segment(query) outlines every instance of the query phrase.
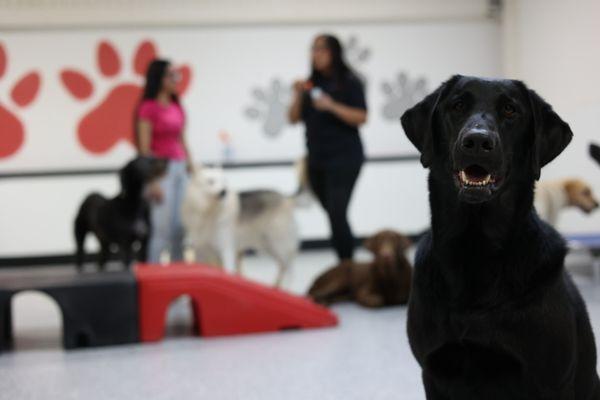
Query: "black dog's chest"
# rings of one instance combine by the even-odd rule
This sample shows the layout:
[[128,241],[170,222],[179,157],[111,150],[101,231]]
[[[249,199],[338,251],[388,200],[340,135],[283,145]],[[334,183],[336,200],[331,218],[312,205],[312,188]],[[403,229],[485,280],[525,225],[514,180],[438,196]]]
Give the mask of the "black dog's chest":
[[429,354],[425,361],[425,365],[429,372],[442,379],[451,379],[461,377],[467,380],[474,379],[493,380],[500,377],[512,376],[516,378],[520,375],[522,367],[518,358],[497,344],[491,343],[485,343],[467,340],[448,342]]
[[494,399],[498,398],[523,399],[530,399],[533,392],[524,385],[524,367],[517,356],[495,344],[465,341],[446,343],[428,356],[424,366],[427,373],[456,396],[451,398],[465,398]]
[[145,219],[141,218],[135,218],[128,221],[124,221],[120,224],[119,229],[121,231],[121,235],[125,236],[129,236],[130,240],[138,240],[146,237],[149,233],[149,228],[148,224]]
[[498,284],[487,288],[483,293],[493,293],[476,304],[465,305],[460,296],[449,296],[456,291],[444,289],[444,285],[435,285],[436,274],[427,269],[427,275],[417,276],[409,308],[409,339],[415,356],[425,371],[437,380],[463,393],[469,382],[478,382],[492,391],[502,387],[503,395],[499,397],[482,397],[464,392],[463,398],[524,398],[523,393],[539,393],[545,386],[554,390],[562,390],[564,378],[569,375],[574,356],[573,315],[561,279],[534,293],[531,289],[524,298],[507,294],[505,289],[512,285]]
[[99,236],[107,242],[116,243],[129,242],[146,238],[149,234],[149,225],[145,218],[141,217],[129,217],[121,215],[120,217],[112,220],[111,223],[107,223],[99,219],[95,230]]
[[[492,313],[455,312],[446,310],[436,320],[428,322],[429,331],[416,338],[409,328],[409,335],[413,345],[422,346],[423,353],[417,357],[421,365],[430,376],[459,392],[467,390],[469,382],[479,382],[482,391],[487,387],[496,389],[501,382],[507,391],[523,387],[523,372],[525,368],[518,349],[512,346],[517,341],[513,332],[501,323],[503,316]],[[472,398],[464,391],[466,398]]]

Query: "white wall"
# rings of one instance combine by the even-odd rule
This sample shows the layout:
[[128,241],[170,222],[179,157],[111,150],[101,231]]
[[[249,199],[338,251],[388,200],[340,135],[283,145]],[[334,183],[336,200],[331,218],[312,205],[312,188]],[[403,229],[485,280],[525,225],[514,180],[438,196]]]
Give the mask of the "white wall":
[[[382,112],[387,100],[381,88],[384,82],[392,83],[403,70],[413,83],[423,76],[429,91],[454,72],[490,76],[501,75],[500,31],[497,22],[487,17],[487,2],[482,0],[443,1],[381,0],[369,2],[355,0],[307,1],[190,1],[92,0],[16,2],[0,0],[1,41],[9,52],[9,70],[0,83],[0,103],[21,116],[28,130],[24,149],[9,158],[0,159],[0,173],[28,171],[117,167],[133,154],[131,146],[123,142],[103,154],[90,154],[76,141],[78,120],[106,97],[117,83],[128,82],[140,85],[141,79],[130,72],[131,56],[138,42],[148,38],[156,43],[162,54],[193,67],[193,81],[184,99],[189,115],[190,138],[198,161],[219,161],[222,150],[216,136],[222,128],[232,133],[238,161],[258,161],[295,158],[303,152],[301,127],[285,127],[277,139],[266,138],[259,123],[244,117],[244,111],[252,101],[252,88],[268,85],[275,76],[286,84],[307,73],[307,50],[313,34],[325,30],[339,34],[345,42],[357,37],[360,47],[369,47],[372,56],[357,67],[369,78],[368,95],[371,122],[362,130],[369,155],[415,153],[403,134],[397,119],[385,119]],[[73,250],[71,224],[79,202],[93,189],[112,196],[116,190],[116,178],[109,176],[6,179],[0,183],[0,257],[67,253]],[[408,232],[420,231],[428,225],[428,209],[424,171],[418,163],[380,163],[367,165],[359,182],[350,215],[357,234],[365,235],[385,226]],[[296,186],[293,168],[229,169],[227,178],[234,189],[273,188],[290,194]],[[26,109],[18,109],[8,98],[12,83],[24,72],[34,67],[43,75],[40,96]],[[82,103],[67,95],[58,77],[64,67],[79,69],[92,78],[96,88],[91,98]],[[95,61],[96,43],[107,38],[122,56],[123,76],[102,79]],[[325,238],[329,231],[321,210],[317,206],[298,212],[303,238]]]
[[[16,179],[9,179],[0,184],[0,217],[2,224],[0,231],[0,257],[13,257],[39,255],[60,255],[74,252],[73,222],[78,207],[85,195],[93,191],[98,191],[107,195],[115,195],[118,186],[116,177],[106,176],[85,176],[87,177]],[[429,215],[429,209],[427,201],[426,172],[416,163],[367,164],[362,172],[351,207],[350,218],[358,235],[365,235],[385,227],[399,229],[414,234],[426,227]],[[231,186],[240,189],[275,188],[290,194],[296,190],[296,178],[293,168],[261,168],[245,170],[234,169],[227,172],[227,179]],[[329,232],[324,214],[316,204],[306,209],[298,209],[296,216],[300,225],[302,237],[310,239],[326,238]],[[90,236],[88,242],[89,250],[96,248],[96,241]]]
[[[133,154],[133,147],[123,140],[99,153],[93,153],[79,137],[82,132],[80,122],[101,108],[106,115],[97,121],[100,128],[94,135],[105,137],[121,129],[132,130],[135,105],[140,94],[134,95],[118,109],[107,111],[122,96],[114,95],[124,85],[132,85],[141,90],[144,78],[131,69],[140,42],[147,41],[154,43],[160,55],[174,60],[175,65],[185,65],[191,69],[191,84],[181,99],[187,111],[187,135],[194,154],[201,161],[222,161],[222,147],[218,134],[224,131],[230,134],[236,160],[245,162],[294,159],[303,153],[303,127],[287,125],[285,109],[290,100],[289,89],[295,79],[306,78],[308,74],[308,50],[313,36],[324,31],[335,32],[346,44],[355,39],[354,53],[367,50],[368,57],[354,62],[354,66],[367,80],[367,95],[370,111],[369,123],[361,129],[369,155],[382,155],[414,153],[413,145],[399,132],[399,111],[391,120],[383,115],[385,108],[396,103],[402,108],[419,99],[457,70],[467,74],[495,75],[499,73],[499,31],[493,21],[477,21],[402,23],[297,24],[292,26],[266,25],[211,27],[123,29],[66,29],[8,32],[2,35],[2,44],[8,56],[7,74],[2,80],[8,89],[26,71],[33,70],[41,74],[42,86],[36,100],[26,107],[16,107],[6,92],[0,94],[0,99],[21,117],[26,128],[25,143],[19,151],[9,157],[0,158],[0,171],[116,167]],[[89,98],[77,99],[68,92],[60,75],[67,70],[82,73],[94,87]],[[110,43],[120,58],[122,68],[113,77],[100,73],[97,53],[100,42]],[[245,111],[251,107],[257,107],[267,119],[282,122],[280,129],[272,135],[265,134],[262,121],[249,119]],[[389,97],[382,89],[383,83],[397,86],[399,73],[406,74],[408,81],[407,91]],[[260,90],[268,99],[279,81],[278,95],[266,101],[256,98],[255,91]],[[423,90],[411,90],[421,78],[424,83]],[[121,120],[123,127],[112,126]]]
[[[570,123],[576,136],[568,150],[543,172],[543,178],[580,176],[592,182],[600,195],[600,169],[587,157],[587,145],[600,133],[600,2],[593,0],[505,0],[501,24],[488,18],[487,0],[258,0],[254,1],[236,0],[0,0],[0,42],[10,49],[9,69],[0,82],[0,104],[12,111],[18,110],[9,98],[12,82],[29,68],[50,68],[42,83],[43,97],[19,112],[33,132],[29,137],[38,149],[23,159],[0,160],[0,172],[68,167],[114,167],[133,153],[127,145],[101,157],[85,155],[72,140],[78,114],[88,110],[63,94],[55,77],[61,64],[77,67],[97,76],[93,56],[95,43],[102,38],[112,39],[127,58],[140,38],[153,37],[163,52],[181,61],[199,64],[189,96],[192,104],[210,101],[211,75],[201,67],[224,55],[214,49],[204,52],[183,33],[205,37],[213,44],[213,32],[265,32],[276,40],[279,35],[296,32],[298,37],[292,57],[303,59],[312,33],[332,27],[347,38],[358,32],[379,54],[363,67],[377,77],[368,92],[374,113],[381,113],[381,78],[403,70],[428,77],[430,89],[451,73],[460,72],[492,76],[499,75],[522,79],[554,105],[561,116]],[[0,257],[71,252],[71,223],[78,201],[92,189],[111,195],[116,189],[115,180],[108,176],[95,177],[7,180],[0,182]],[[427,225],[427,204],[423,171],[418,164],[370,164],[362,175],[352,209],[352,218],[358,234],[365,234],[384,225],[407,231],[418,230]],[[241,188],[270,186],[290,193],[296,185],[291,168],[233,170],[227,174],[232,185]],[[410,150],[400,130],[394,123],[378,120],[364,132],[372,154]],[[573,210],[562,215],[559,228],[568,233],[599,232],[600,212],[588,218]],[[327,229],[322,213],[316,208],[298,213],[305,238],[326,237]],[[214,114],[197,117],[202,151],[196,152],[202,161],[219,156],[215,140],[207,140],[207,124],[214,124]],[[301,130],[286,127],[286,145],[272,150],[274,154],[285,147],[286,156],[301,154]],[[293,70],[283,68],[280,73],[287,80],[306,72],[303,65]],[[243,133],[257,135],[257,125],[247,121]],[[243,153],[248,150],[248,159],[257,158],[252,147],[239,143]],[[104,95],[111,81],[99,83],[97,96]],[[247,105],[247,99],[240,99],[236,112]],[[180,37],[184,46],[173,44]],[[255,81],[269,80],[266,76]]]
[[[529,0],[525,1],[509,0],[505,2],[503,20],[503,56],[505,76],[521,79],[543,96],[570,125],[574,133],[574,140],[563,154],[542,172],[542,179],[549,179],[574,176],[583,178],[592,184],[598,197],[600,197],[600,166],[594,163],[588,155],[588,146],[591,141],[600,142],[600,41],[600,2],[595,0]],[[600,211],[589,217],[574,209],[561,215],[559,228],[566,233],[598,233],[600,229]]]

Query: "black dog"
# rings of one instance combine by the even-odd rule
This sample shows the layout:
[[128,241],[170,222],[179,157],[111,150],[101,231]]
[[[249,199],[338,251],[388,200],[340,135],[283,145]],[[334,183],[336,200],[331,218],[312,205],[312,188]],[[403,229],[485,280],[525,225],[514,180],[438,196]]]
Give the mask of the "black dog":
[[132,260],[132,247],[135,242],[140,243],[139,260],[145,260],[148,239],[150,231],[149,216],[149,205],[145,195],[145,189],[147,185],[164,174],[167,165],[165,160],[151,157],[137,157],[120,170],[121,193],[113,199],[108,199],[97,193],[90,194],[84,201],[80,208],[74,224],[76,244],[76,267],[81,270],[85,258],[84,241],[88,232],[94,232],[100,244],[99,267],[103,269],[111,251],[111,246],[118,246],[124,266],[128,268]]
[[600,400],[600,384],[596,370],[596,353],[594,339],[584,303],[563,266],[566,249],[564,241],[554,229],[539,219],[532,206],[534,181],[539,178],[541,168],[562,152],[572,137],[571,129],[537,94],[517,80],[492,80],[455,76],[402,116],[402,125],[409,139],[421,151],[421,163],[430,169],[429,180],[432,230],[422,239],[417,253],[413,289],[409,303],[408,331],[411,348],[422,369],[427,399],[487,400],[500,399],[543,399]]

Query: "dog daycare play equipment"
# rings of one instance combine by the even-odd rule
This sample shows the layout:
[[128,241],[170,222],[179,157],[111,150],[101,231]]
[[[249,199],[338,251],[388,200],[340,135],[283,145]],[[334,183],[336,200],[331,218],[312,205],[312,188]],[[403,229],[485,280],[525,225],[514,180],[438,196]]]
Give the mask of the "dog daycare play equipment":
[[185,294],[192,298],[197,334],[201,336],[215,336],[265,332],[294,329],[328,327],[338,325],[337,317],[330,311],[303,298],[228,274],[216,268],[203,265],[181,263],[168,265],[137,265],[132,272],[36,274],[17,278],[6,277],[0,281],[0,351],[11,348],[13,340],[11,302],[12,296],[19,292],[32,290],[46,293],[57,302],[63,316],[63,344],[66,349],[155,341],[163,339],[167,309],[174,299]]
[[1,279],[0,288],[0,350],[6,350],[12,346],[12,323],[11,302],[12,296],[19,292],[32,290],[46,293],[55,300],[61,311],[63,323],[63,345],[67,349],[123,344],[138,342],[138,311],[136,283],[134,275],[130,272],[91,273],[81,274],[72,272],[65,274],[38,274],[26,277]]
[[201,265],[173,264],[166,267],[147,265],[138,265],[135,269],[139,293],[140,329],[140,337],[142,341],[154,341],[162,339],[165,329],[165,320],[168,307],[173,300],[185,294],[191,296],[198,336],[214,336],[333,326],[337,324],[337,318],[332,312],[305,299],[228,274],[216,268]]

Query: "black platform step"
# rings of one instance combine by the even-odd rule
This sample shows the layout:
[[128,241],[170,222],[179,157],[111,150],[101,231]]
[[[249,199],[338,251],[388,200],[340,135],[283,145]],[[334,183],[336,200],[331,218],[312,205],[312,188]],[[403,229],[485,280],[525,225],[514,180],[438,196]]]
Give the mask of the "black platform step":
[[26,274],[19,277],[0,274],[0,350],[10,349],[12,345],[12,326],[11,303],[12,296],[18,292],[32,290],[46,293],[56,301],[61,311],[63,319],[63,344],[66,349],[133,343],[139,341],[138,326],[138,311],[136,281],[134,275],[130,272],[80,273],[73,271],[53,271],[45,274]]

